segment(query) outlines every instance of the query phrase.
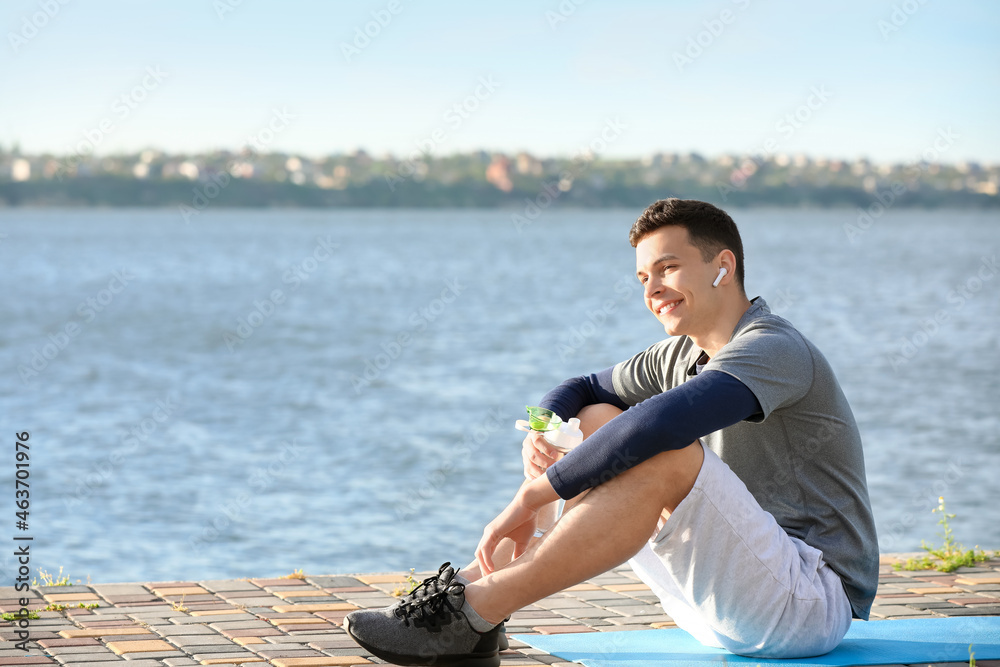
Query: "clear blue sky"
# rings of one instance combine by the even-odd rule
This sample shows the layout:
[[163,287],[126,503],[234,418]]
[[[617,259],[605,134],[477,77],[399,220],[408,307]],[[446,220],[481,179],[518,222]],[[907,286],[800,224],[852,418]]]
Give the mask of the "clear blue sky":
[[[933,145],[938,129],[949,128],[959,137],[939,158],[1000,163],[1000,6],[989,0],[844,0],[835,4],[773,0],[583,1],[555,27],[546,13],[559,13],[560,1],[484,3],[420,0],[329,2],[298,0],[68,0],[9,0],[0,6],[0,146],[19,143],[23,151],[67,151],[106,122],[98,153],[154,147],[173,152],[240,147],[272,119],[273,109],[285,109],[295,116],[267,147],[318,156],[362,147],[376,154],[406,152],[441,129],[432,151],[438,154],[481,148],[568,156],[597,136],[610,118],[627,126],[606,150],[608,156],[638,156],[660,151],[697,151],[708,155],[759,150],[769,138],[780,152],[909,162]],[[348,60],[341,50],[372,17],[372,11],[392,17],[367,46]],[[131,110],[116,101],[143,81],[148,66],[168,75]],[[446,113],[490,77],[499,85],[465,118]],[[828,91],[829,99],[812,98],[814,109],[800,110],[801,126],[777,124],[809,101],[812,89]],[[702,53],[680,68],[675,60],[701,32]],[[47,23],[26,40],[24,22]],[[50,19],[42,14],[45,3],[59,9]]]

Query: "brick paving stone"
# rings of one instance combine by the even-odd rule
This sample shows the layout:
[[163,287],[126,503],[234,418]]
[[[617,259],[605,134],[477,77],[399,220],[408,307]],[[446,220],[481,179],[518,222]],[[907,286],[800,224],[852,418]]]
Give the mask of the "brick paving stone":
[[281,578],[273,578],[269,579],[250,579],[251,582],[263,588],[268,587],[303,586],[308,586],[307,582],[301,579]]
[[294,598],[319,597],[329,597],[329,593],[327,591],[316,589],[310,589],[306,590],[300,589],[280,590],[272,589],[271,593],[276,596],[283,599]]
[[170,619],[187,617],[188,614],[170,609],[154,609],[149,611],[134,612],[129,614],[129,618],[139,621],[147,623],[151,621],[160,622],[169,622]]
[[332,649],[340,649],[359,648],[357,644],[353,639],[347,638],[330,637],[329,639],[316,640],[309,642],[308,646],[317,650]]
[[139,595],[148,593],[148,589],[141,584],[124,583],[126,584],[93,584],[88,588],[100,594],[119,595]]
[[81,664],[105,662],[112,660],[119,660],[124,662],[124,659],[109,651],[101,653],[76,654],[60,655],[55,656],[55,660],[62,664]]
[[195,583],[205,589],[214,592],[254,591],[259,591],[261,588],[248,581],[238,580],[208,580]]
[[226,603],[219,603],[210,607],[206,606],[194,609],[189,609],[188,615],[202,617],[225,615],[242,612],[242,610],[237,608],[230,604]]
[[526,611],[522,610],[511,613],[511,618],[516,619],[551,618],[559,616],[555,611],[544,610],[534,611]]
[[269,659],[276,658],[301,657],[322,657],[323,653],[313,649],[305,648],[291,649],[273,648],[256,650],[257,654]]
[[366,609],[375,608],[380,608],[394,605],[398,603],[399,598],[388,596],[381,596],[365,595],[357,596],[350,594],[343,597],[344,601],[357,607]]
[[148,659],[136,660],[127,662],[120,658],[120,659],[88,663],[87,667],[162,667],[162,663],[157,660]]
[[103,597],[110,603],[114,605],[121,605],[145,602],[153,602],[159,599],[156,595],[149,594],[143,595],[104,595]]
[[126,653],[161,651],[173,651],[175,647],[169,643],[160,639],[152,640],[111,641],[107,643],[108,648],[120,655]]
[[650,625],[657,623],[672,621],[672,619],[667,615],[662,613],[655,615],[634,616],[614,618],[615,617],[607,618],[606,620],[615,625],[622,625],[635,623],[637,620]]
[[247,658],[241,660],[237,660],[232,656],[225,658],[211,658],[204,660],[196,664],[211,665],[217,665],[236,664],[266,662],[262,659]]
[[585,582],[575,585],[571,586],[563,590],[566,592],[591,591],[596,591],[603,590],[602,587],[591,583]]
[[363,585],[356,577],[341,575],[307,575],[306,580],[316,586],[327,588],[335,588],[358,587]]
[[304,592],[318,590],[322,587],[316,587],[304,581],[296,580],[296,584],[288,584],[287,582],[282,584],[265,586],[263,588],[272,594],[278,595],[279,593],[297,591]]
[[343,620],[349,612],[345,611],[336,612],[334,611],[317,611],[314,615],[328,620],[339,623],[343,621]]
[[44,596],[45,600],[53,603],[72,602],[100,602],[100,598],[96,593],[89,592],[69,593],[49,593]]
[[923,595],[948,595],[965,593],[960,589],[949,587],[943,587],[933,587],[913,588],[907,589],[911,592]]
[[213,622],[209,623],[210,627],[217,630],[229,630],[252,629],[258,629],[271,627],[267,621],[259,619],[242,621],[233,621]]
[[555,634],[572,633],[593,632],[594,630],[586,625],[555,625],[535,626],[534,630],[542,634]]
[[623,606],[605,607],[610,611],[616,612],[622,616],[629,616],[638,617],[645,616],[660,615],[664,613],[662,609],[657,606],[649,605],[631,605],[627,606]]
[[284,603],[281,599],[273,596],[268,596],[264,597],[254,597],[228,598],[225,600],[233,604],[239,604],[248,607],[253,607],[257,606],[262,607],[270,607],[276,604],[280,604]]
[[594,603],[595,604],[600,604],[602,600],[626,600],[631,599],[627,596],[602,589],[595,591],[578,591],[571,593],[572,597]]
[[588,608],[592,606],[581,602],[580,600],[568,597],[564,598],[549,597],[542,600],[536,601],[535,605],[544,609]]
[[221,635],[215,634],[211,635],[198,635],[171,637],[170,641],[174,644],[180,647],[193,646],[216,645],[230,645],[234,644],[231,640]]
[[357,579],[366,584],[388,584],[407,583],[407,575],[403,573],[389,573],[387,574],[370,574],[358,575]]
[[955,583],[970,585],[985,584],[1000,584],[1000,575],[995,572],[992,574],[967,574],[956,577]]
[[37,642],[39,646],[46,649],[53,648],[75,647],[86,646],[97,646],[101,644],[94,638],[88,636],[83,638],[73,638],[53,639],[41,640]]
[[372,662],[358,655],[352,656],[326,656],[319,658],[280,658],[270,661],[276,667],[335,667],[343,665],[351,665],[368,664]]
[[344,587],[330,587],[323,589],[328,593],[338,595],[344,593],[359,593],[372,592],[376,589],[368,586],[348,586]]
[[970,612],[970,615],[991,616],[996,615],[1000,615],[1000,605],[967,605],[963,608]]
[[[32,640],[55,638],[59,637],[58,633],[50,632],[32,632],[31,634]],[[5,639],[17,639],[16,635],[12,632],[8,635],[5,634],[2,638]]]
[[537,619],[527,622],[523,621],[519,622],[519,626],[524,626],[533,627],[537,625],[545,625],[549,626],[562,625],[571,625],[578,624],[578,620],[565,617],[556,618]]
[[177,625],[171,624],[169,625],[154,625],[150,626],[153,631],[163,636],[167,637],[197,635],[214,635],[219,633],[213,629],[205,625],[197,625],[193,624],[185,625]]
[[619,612],[615,612],[599,607],[592,607],[589,609],[580,607],[567,610],[559,610],[566,612],[566,616],[576,619],[604,618],[616,616]]
[[206,593],[201,595],[167,595],[161,596],[172,604],[182,604],[186,606],[190,603],[194,604],[201,603],[214,603],[223,602],[210,593]]
[[176,650],[174,651],[150,652],[146,653],[127,653],[121,656],[126,660],[131,661],[142,659],[155,659],[160,660],[168,658],[186,657],[188,655],[183,651]]
[[191,581],[164,581],[160,582],[150,582],[143,584],[151,589],[156,588],[167,588],[190,587],[196,586],[198,583]]
[[236,637],[232,639],[235,643],[243,647],[261,644],[268,644],[263,638],[259,637]]
[[165,604],[154,606],[138,606],[116,607],[101,607],[93,610],[96,616],[106,617],[107,616],[116,617],[122,615],[127,615],[135,613],[151,613],[160,609],[167,611],[171,610],[170,604]]
[[870,612],[874,615],[885,617],[894,617],[918,615],[922,613],[921,611],[905,605],[873,605]]
[[301,631],[316,632],[320,632],[324,630],[336,630],[338,625],[330,623],[323,624],[308,624],[298,625],[294,624],[281,627],[283,629],[291,633]]
[[[246,612],[236,612],[226,615],[219,615],[210,617],[212,623],[216,623],[226,621],[236,621],[253,620],[255,616]],[[205,623],[207,617],[194,617],[185,615],[184,617],[172,618],[171,621],[176,624]]]
[[305,604],[281,605],[273,607],[274,611],[279,613],[298,612],[302,611],[306,612],[323,611],[351,611],[358,608],[356,605],[348,603],[319,603],[313,604],[307,603]]
[[233,652],[244,651],[245,648],[235,644],[227,645],[211,645],[188,646],[183,648],[185,652],[197,660],[201,660],[201,656],[220,656],[235,653]]
[[602,587],[609,591],[621,593],[621,592],[636,591],[650,591],[649,587],[643,583],[629,583],[627,584],[614,584],[606,585]]
[[965,605],[968,604],[1000,604],[1000,598],[980,596],[973,596],[961,596],[952,598],[948,598],[948,602]]
[[[217,651],[202,653],[194,653],[190,656],[202,664],[213,664],[223,662],[233,662],[237,663],[244,662],[261,662],[263,659],[255,653],[241,649],[224,653]],[[211,662],[204,662],[209,659]]]
[[272,626],[267,628],[259,628],[232,630],[221,630],[220,634],[234,639],[238,637],[262,637],[282,635],[284,633]]
[[934,601],[922,599],[923,600],[909,601],[905,602],[907,606],[917,609],[928,609],[951,608],[955,608],[961,606],[947,601]]
[[196,661],[188,657],[183,658],[169,658],[162,661],[169,667],[188,667],[192,665],[196,665],[201,664]]
[[113,655],[113,652],[109,651],[103,644],[96,646],[78,646],[56,647],[46,649],[46,653],[54,656],[75,654],[96,653],[109,654]]
[[76,593],[91,592],[91,589],[89,585],[79,584],[75,584],[71,585],[61,585],[39,586],[33,588],[43,595],[50,593]]
[[313,616],[308,617],[292,617],[270,618],[269,621],[276,626],[294,625],[317,624],[324,624],[328,622],[326,620]]
[[101,637],[105,637],[111,635],[135,635],[152,634],[148,629],[140,627],[134,627],[130,628],[100,629],[87,629],[65,630],[59,632],[59,635],[64,638]]

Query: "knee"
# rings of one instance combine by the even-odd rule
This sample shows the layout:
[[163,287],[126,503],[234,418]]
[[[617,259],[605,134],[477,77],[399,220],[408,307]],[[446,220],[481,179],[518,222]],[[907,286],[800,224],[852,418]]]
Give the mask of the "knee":
[[580,420],[580,428],[585,438],[589,437],[595,431],[618,415],[622,414],[622,410],[610,404],[604,403],[599,403],[586,406],[581,410],[577,416]]

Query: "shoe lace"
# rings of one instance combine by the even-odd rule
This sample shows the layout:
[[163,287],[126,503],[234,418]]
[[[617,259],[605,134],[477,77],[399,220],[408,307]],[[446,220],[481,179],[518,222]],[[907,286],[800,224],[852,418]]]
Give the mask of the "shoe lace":
[[414,598],[422,597],[437,591],[442,584],[441,579],[446,569],[451,566],[449,561],[439,567],[438,574],[426,578],[420,583],[415,586],[410,592],[403,596],[403,602],[408,601]]
[[406,626],[412,624],[417,627],[427,627],[434,631],[441,626],[443,621],[449,617],[449,612],[457,613],[448,595],[457,595],[464,592],[464,585],[460,583],[454,583],[447,586],[440,586],[434,591],[404,601],[394,608],[393,612],[396,617],[402,619]]

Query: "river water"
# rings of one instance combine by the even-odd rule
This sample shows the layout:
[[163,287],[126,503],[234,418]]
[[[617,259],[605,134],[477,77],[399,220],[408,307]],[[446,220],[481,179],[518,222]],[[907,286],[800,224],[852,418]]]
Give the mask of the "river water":
[[[205,211],[186,223],[176,210],[0,210],[0,286],[0,424],[8,435],[30,431],[31,516],[28,530],[7,532],[33,536],[33,566],[97,582],[281,575],[300,568],[310,573],[435,569],[441,561],[468,559],[484,525],[506,504],[521,479],[520,434],[511,427],[529,405],[565,377],[608,367],[663,337],[662,329],[643,307],[626,233],[638,210],[547,211],[519,229],[508,211],[459,210]],[[858,417],[882,550],[916,550],[922,539],[937,541],[937,497],[945,495],[957,540],[1000,549],[997,479],[1000,468],[1000,280],[994,264],[1000,241],[1000,213],[956,211],[889,211],[862,230],[853,211],[733,210],[746,245],[748,294],[761,296],[825,351]],[[0,556],[4,581],[14,576],[14,559]],[[13,501],[13,454],[6,483]]]

